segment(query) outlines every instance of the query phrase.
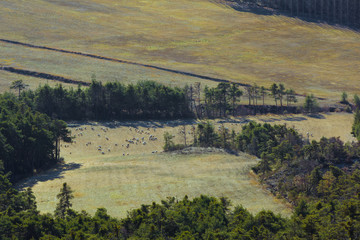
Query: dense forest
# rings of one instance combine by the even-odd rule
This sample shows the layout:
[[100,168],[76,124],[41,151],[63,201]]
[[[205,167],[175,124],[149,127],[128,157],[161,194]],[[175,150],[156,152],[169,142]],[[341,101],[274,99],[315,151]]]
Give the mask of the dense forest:
[[323,20],[332,23],[338,23],[353,26],[360,27],[360,2],[357,0],[245,0],[245,2],[256,3],[262,6],[280,10],[281,11],[285,11],[289,13],[293,16],[297,16]]
[[[265,87],[249,86],[245,88],[248,102],[249,111],[243,112],[239,111],[240,97],[244,94],[237,84],[221,83],[216,87],[210,88],[206,86],[202,91],[199,83],[181,88],[175,87],[169,87],[150,81],[145,81],[134,84],[124,85],[118,82],[112,82],[103,84],[94,79],[88,88],[65,88],[60,84],[53,88],[48,85],[40,86],[35,90],[25,90],[26,84],[21,81],[15,81],[11,88],[16,90],[18,96],[8,93],[0,95],[0,120],[0,158],[3,162],[6,172],[11,171],[14,180],[48,168],[60,162],[60,140],[71,142],[64,120],[113,120],[136,119],[172,119],[197,117],[202,118],[224,117],[232,115],[261,112],[265,110],[278,112],[291,110],[291,104],[297,102],[295,91],[285,88],[283,84],[273,84],[268,91]],[[266,95],[274,100],[275,106],[265,106],[264,100]],[[303,108],[311,113],[312,109]],[[293,110],[298,111],[298,107],[293,107]]]
[[182,118],[191,117],[192,113],[189,111],[184,89],[168,87],[151,81],[145,81],[134,84],[124,85],[118,82],[109,82],[104,85],[94,79],[88,88],[66,89],[59,85],[53,88],[47,85],[41,86],[34,91],[28,90],[22,92],[21,97],[31,108],[55,118],[66,120],[82,120],[86,119],[93,120],[134,119],[149,119],[154,118],[158,119],[165,118]]
[[6,172],[12,172],[12,179],[15,180],[34,173],[51,167],[60,161],[59,153],[60,149],[59,140],[71,141],[66,123],[60,120],[54,120],[45,114],[32,110],[28,105],[23,102],[18,100],[13,94],[2,94],[0,97],[0,161],[1,159]]
[[[230,201],[225,197],[219,199],[208,196],[200,196],[191,200],[186,195],[182,200],[171,197],[158,203],[140,206],[136,209],[129,211],[127,217],[118,220],[108,215],[105,208],[99,208],[93,217],[84,211],[78,212],[73,209],[71,201],[74,197],[71,187],[64,183],[57,196],[58,202],[53,214],[40,214],[37,209],[35,196],[30,188],[20,192],[13,188],[10,177],[23,177],[50,167],[59,162],[59,140],[71,141],[65,122],[55,119],[92,118],[102,119],[101,114],[105,114],[106,118],[121,118],[152,117],[158,114],[168,117],[196,115],[196,107],[203,106],[203,113],[211,112],[215,115],[225,116],[233,113],[235,104],[243,93],[234,85],[219,84],[216,88],[205,88],[206,105],[196,104],[196,91],[190,86],[183,88],[170,88],[151,82],[142,82],[136,85],[125,86],[118,83],[104,84],[94,81],[88,89],[65,89],[60,85],[54,88],[45,85],[34,91],[18,89],[18,96],[7,93],[0,95],[0,239],[325,239],[360,239],[360,143],[344,143],[338,138],[323,138],[319,141],[309,141],[309,136],[301,136],[295,129],[282,125],[259,124],[252,122],[244,125],[240,134],[221,126],[217,129],[209,122],[200,123],[193,132],[194,145],[205,147],[214,146],[235,151],[242,151],[260,157],[259,164],[252,169],[272,192],[284,198],[294,206],[294,212],[291,218],[285,218],[265,210],[254,215],[241,206],[232,206]],[[270,87],[269,94],[280,107],[290,104],[295,94],[276,84]],[[357,138],[360,131],[360,101],[356,95],[354,99],[356,110],[353,133]],[[257,95],[261,101],[261,88],[248,87],[249,104],[257,105]],[[165,134],[165,151],[179,148],[173,141],[173,135]],[[316,104],[313,96],[307,96],[304,107],[311,113]],[[123,98],[134,92],[133,102],[128,102]],[[143,93],[148,91],[148,101],[140,100]],[[157,101],[163,101],[163,109],[153,105]],[[185,105],[175,108],[177,101]],[[130,109],[127,104],[135,104],[135,108]],[[149,110],[140,104],[150,104]],[[170,114],[165,113],[169,107]]]
[[[109,82],[104,85],[94,79],[88,88],[80,88],[82,87],[66,89],[60,84],[53,88],[48,85],[41,86],[34,90],[24,90],[24,83],[16,82],[14,87],[18,92],[19,98],[33,109],[56,119],[69,120],[113,120],[136,119],[157,119],[200,118],[211,118],[261,113],[280,113],[285,111],[294,113],[304,111],[311,111],[316,108],[305,109],[292,105],[298,101],[295,91],[291,89],[286,89],[283,84],[274,84],[268,89],[263,86],[246,86],[244,93],[236,83],[221,83],[212,88],[205,86],[203,90],[200,83],[183,87],[170,87],[151,81],[143,81],[136,84],[125,85],[118,82]],[[247,96],[248,103],[240,105],[241,96]],[[274,105],[265,105],[265,98],[268,102],[269,97],[274,101]]]
[[[99,208],[93,217],[84,211],[78,212],[72,209],[71,199],[73,198],[73,193],[70,187],[65,182],[58,195],[58,203],[54,214],[40,214],[36,206],[36,200],[30,188],[20,193],[13,188],[6,175],[0,173],[0,239],[12,239],[250,239],[360,239],[360,202],[359,198],[360,186],[360,171],[356,170],[350,174],[346,174],[337,169],[327,173],[319,183],[320,189],[326,190],[324,197],[316,201],[307,202],[302,201],[297,205],[291,218],[284,218],[269,211],[264,210],[254,215],[241,206],[231,206],[231,202],[225,198],[218,199],[206,196],[197,197],[191,200],[186,195],[182,200],[171,197],[158,203],[142,206],[129,212],[127,217],[122,219],[115,219],[108,215],[105,208]],[[337,173],[329,177],[333,172]]]

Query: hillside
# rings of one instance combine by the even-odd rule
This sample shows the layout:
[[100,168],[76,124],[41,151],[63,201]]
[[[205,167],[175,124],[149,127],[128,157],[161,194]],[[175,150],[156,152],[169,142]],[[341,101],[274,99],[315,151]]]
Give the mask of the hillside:
[[[91,213],[95,212],[97,207],[106,207],[112,216],[124,217],[127,211],[140,205],[155,201],[159,201],[169,196],[175,196],[180,198],[184,195],[195,197],[201,194],[209,194],[220,197],[225,196],[231,200],[234,206],[241,204],[254,213],[266,209],[289,216],[290,212],[289,208],[263,190],[257,181],[249,175],[250,168],[257,164],[258,159],[246,154],[238,156],[218,153],[185,155],[161,153],[164,142],[163,137],[164,132],[169,132],[174,135],[176,143],[183,143],[183,139],[179,134],[182,124],[189,132],[196,121],[166,121],[153,122],[132,121],[128,122],[99,122],[71,124],[70,131],[76,136],[74,144],[62,143],[61,155],[65,160],[65,165],[21,182],[20,187],[32,186],[38,202],[38,209],[43,212],[52,212],[57,201],[55,197],[59,187],[64,182],[69,183],[75,191],[74,208],[78,210],[83,209]],[[321,118],[315,119],[300,115],[251,117],[247,119],[239,118],[226,121],[222,120],[212,121],[217,126],[222,123],[227,127],[238,132],[247,121],[252,120],[262,123],[267,122],[271,124],[285,124],[296,127],[303,136],[310,132],[310,140],[318,140],[322,137],[340,136],[343,141],[350,141],[355,140],[349,135],[353,118],[351,114],[340,114],[325,115]],[[128,149],[125,141],[135,137],[140,139],[144,137],[147,144],[130,144]],[[156,136],[159,140],[151,141],[147,140],[150,135]],[[188,134],[188,144],[192,142],[192,135]],[[102,150],[98,150],[100,145]]]
[[[268,86],[273,82],[281,82],[300,93],[313,93],[318,96],[338,99],[339,91],[358,92],[360,88],[356,85],[359,74],[360,54],[360,34],[350,30],[303,21],[283,16],[265,15],[238,11],[225,5],[221,2],[203,0],[195,1],[184,0],[176,1],[159,0],[155,1],[101,1],[97,0],[85,1],[33,0],[35,1],[5,0],[0,3],[1,14],[0,38],[39,45],[88,53],[204,75],[244,83],[255,83]],[[42,50],[36,50],[1,42],[1,55],[0,64],[59,75],[77,80],[90,80],[91,74],[96,74],[99,80],[135,81],[145,79],[180,85],[200,80],[196,78],[140,67],[111,63]],[[4,72],[0,70],[0,81],[8,81]]]

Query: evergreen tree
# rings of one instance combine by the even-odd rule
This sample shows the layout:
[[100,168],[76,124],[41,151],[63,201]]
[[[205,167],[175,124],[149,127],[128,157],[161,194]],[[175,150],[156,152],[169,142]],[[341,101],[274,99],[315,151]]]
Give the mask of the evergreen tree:
[[68,212],[71,208],[72,207],[72,203],[69,201],[74,198],[73,193],[72,195],[73,192],[69,186],[68,187],[67,183],[63,183],[63,187],[60,189],[60,193],[57,196],[58,200],[59,198],[59,203],[57,204],[55,212],[55,216],[60,217],[58,218],[64,219]]
[[343,92],[341,96],[341,99],[340,103],[347,104],[348,104],[348,99],[347,101],[348,96],[346,92]]
[[360,99],[358,95],[356,93],[354,96],[353,102],[354,100],[354,104],[356,109],[360,109]]
[[309,95],[307,95],[305,99],[304,106],[304,108],[305,112],[310,113],[314,113],[316,110],[317,106],[317,102],[313,94]]
[[260,93],[262,97],[263,107],[265,104],[265,100],[266,90],[264,86],[261,86],[260,89]]
[[164,148],[164,151],[168,151],[173,149],[175,144],[174,145],[173,139],[173,135],[169,134],[171,133],[165,132],[164,135],[164,140],[165,144],[163,148]]
[[278,98],[280,101],[281,108],[283,105],[283,97],[286,92],[285,89],[284,84],[280,83],[278,89]]
[[17,89],[18,91],[18,96],[20,99],[20,94],[22,90],[23,90],[27,87],[29,86],[22,81],[24,80],[17,80],[13,82],[12,83],[10,87],[10,89]]
[[235,109],[236,109],[235,105],[238,100],[239,100],[243,93],[240,89],[239,91],[238,85],[237,85],[234,83],[232,83],[230,89],[229,88],[229,93],[232,105],[232,107],[233,117],[235,114]]
[[270,88],[271,94],[273,97],[275,101],[277,107],[277,101],[279,97],[279,93],[278,95],[279,90],[277,84],[275,83],[273,83]]

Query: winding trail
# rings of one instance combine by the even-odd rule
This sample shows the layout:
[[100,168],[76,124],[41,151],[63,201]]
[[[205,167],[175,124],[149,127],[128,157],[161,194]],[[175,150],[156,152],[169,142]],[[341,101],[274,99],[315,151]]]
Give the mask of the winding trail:
[[[207,76],[188,72],[172,69],[157,66],[153,65],[140,63],[131,61],[118,59],[92,54],[75,51],[73,51],[61,49],[49,47],[30,44],[11,40],[5,39],[1,39],[0,37],[0,42],[8,43],[22,46],[26,47],[46,50],[64,53],[71,54],[107,61],[116,62],[124,64],[128,64],[137,66],[150,68],[168,72],[197,78],[223,83],[233,83],[233,81],[217,78]],[[248,84],[235,82],[240,86],[242,86],[246,87],[251,86]]]

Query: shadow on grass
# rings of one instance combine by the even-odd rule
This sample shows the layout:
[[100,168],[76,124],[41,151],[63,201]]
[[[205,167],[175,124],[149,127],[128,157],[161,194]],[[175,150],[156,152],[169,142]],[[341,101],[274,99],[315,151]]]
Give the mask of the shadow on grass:
[[307,116],[311,118],[320,119],[326,119],[326,117],[322,114],[308,114]]
[[275,9],[263,6],[261,4],[245,2],[240,2],[225,0],[225,4],[230,7],[237,11],[243,12],[247,12],[259,15],[269,16],[274,15],[280,15],[288,17],[300,19],[300,20],[313,23],[322,24],[326,24],[335,27],[346,28],[350,30],[352,30],[356,32],[359,32],[359,26],[349,25],[323,20],[321,20],[319,16],[317,17],[311,17],[303,15],[298,15],[292,14],[288,11]]
[[281,119],[277,118],[262,118],[264,119],[259,119],[260,121],[268,123],[271,122],[281,121]]
[[283,120],[288,121],[304,121],[308,119],[304,117],[303,117],[288,117]]
[[74,163],[66,163],[59,165],[56,167],[38,175],[37,175],[30,177],[19,183],[15,186],[18,190],[22,190],[29,187],[32,187],[39,182],[44,182],[56,179],[59,179],[64,178],[63,175],[64,172],[73,170],[78,169],[82,166],[82,164]]
[[[179,119],[177,120],[152,120],[144,121],[140,120],[126,121],[93,122],[89,122],[85,121],[84,122],[68,123],[68,127],[80,127],[83,125],[99,126],[111,129],[122,127],[140,128],[141,127],[145,128],[149,128],[149,130],[156,130],[157,128],[174,127],[193,125],[195,125],[201,122],[206,122],[206,119],[202,120],[190,119]],[[225,119],[217,121],[216,123],[221,124],[223,123],[242,124],[250,122],[251,121],[245,118],[232,119],[228,118],[230,119]]]

